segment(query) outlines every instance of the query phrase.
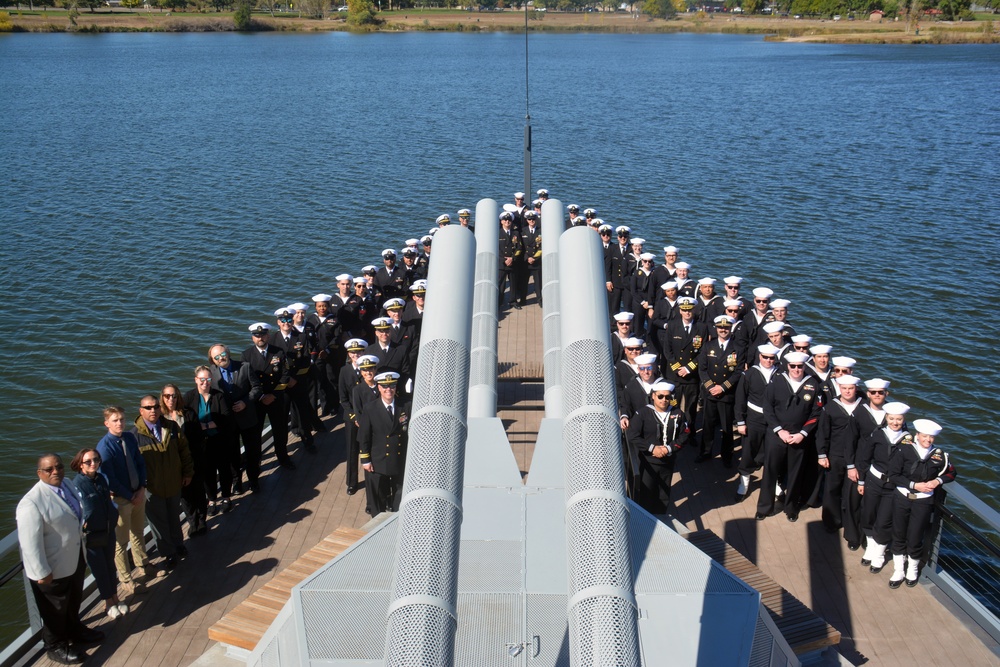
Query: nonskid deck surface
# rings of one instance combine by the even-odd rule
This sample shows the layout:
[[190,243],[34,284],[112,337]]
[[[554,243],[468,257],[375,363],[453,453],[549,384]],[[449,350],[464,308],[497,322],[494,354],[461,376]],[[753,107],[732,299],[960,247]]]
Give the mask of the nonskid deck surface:
[[[346,496],[342,426],[327,419],[326,424],[334,429],[317,437],[318,454],[294,453],[298,471],[277,470],[272,456],[265,463],[264,494],[239,496],[232,513],[209,518],[209,535],[187,541],[191,555],[171,574],[152,583],[148,593],[133,598],[134,610],[117,621],[107,620],[97,608],[88,615],[88,622],[109,634],[103,645],[90,651],[92,665],[189,666],[213,645],[207,635],[209,627],[338,527],[360,528],[370,519],[364,511],[364,493]],[[675,516],[691,530],[711,529],[843,634],[838,649],[850,663],[875,665],[954,664],[972,667],[1000,665],[1000,659],[923,585],[894,591],[887,588],[888,570],[875,576],[859,565],[860,552],[850,552],[841,538],[824,533],[818,508],[803,510],[797,523],[790,523],[780,515],[759,523],[754,520],[757,488],[742,504],[733,502],[737,482],[735,470],[725,470],[718,458],[695,466],[692,456],[681,456],[674,479]],[[501,417],[520,469],[527,474],[541,417],[541,383],[505,380],[502,373],[497,386]],[[500,368],[542,369],[541,311],[532,295],[525,308],[501,313],[498,351]],[[520,377],[538,378],[531,369]],[[37,664],[53,664],[43,658]]]

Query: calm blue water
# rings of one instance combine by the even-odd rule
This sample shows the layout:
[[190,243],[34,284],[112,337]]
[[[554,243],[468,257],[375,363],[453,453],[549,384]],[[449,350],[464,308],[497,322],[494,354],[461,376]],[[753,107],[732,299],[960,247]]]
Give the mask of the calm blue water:
[[[493,196],[503,203],[522,185],[523,37],[503,34],[298,35],[0,35],[0,295],[0,446],[5,464],[0,479],[0,532],[13,525],[13,503],[33,481],[34,456],[46,449],[68,454],[102,436],[100,409],[109,402],[134,407],[140,394],[174,380],[186,388],[209,343],[248,344],[245,327],[281,305],[332,289],[332,276],[375,260],[378,250],[426,232],[436,216]],[[540,35],[531,37],[534,182],[565,202],[595,207],[608,222],[628,224],[656,247],[673,242],[699,276],[744,275],[747,287],[767,284],[792,301],[792,320],[799,330],[859,359],[858,375],[891,378],[896,396],[947,427],[940,441],[953,452],[962,480],[986,497],[997,489],[1000,370],[996,358],[1000,188],[1000,46],[903,47],[772,44],[755,37],[708,35]]]

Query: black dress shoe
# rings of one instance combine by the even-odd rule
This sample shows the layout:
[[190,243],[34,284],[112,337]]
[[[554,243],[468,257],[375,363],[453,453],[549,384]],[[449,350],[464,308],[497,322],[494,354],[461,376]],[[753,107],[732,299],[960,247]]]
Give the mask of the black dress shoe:
[[73,637],[73,642],[76,644],[86,645],[99,643],[105,639],[105,632],[87,627],[82,627]]
[[711,454],[701,453],[695,459],[695,463],[700,463],[708,460],[712,458]]
[[794,513],[789,513],[786,515],[789,522],[797,522],[799,516],[798,512],[792,512]]
[[353,486],[348,486],[347,489],[347,495],[354,495],[357,491],[357,487]]
[[861,565],[866,567],[871,565],[871,561],[868,559],[862,558],[860,562],[861,562]]
[[182,545],[177,547],[177,556],[183,559],[189,555],[188,549]]
[[315,445],[311,440],[305,443],[305,448],[308,453],[313,454],[317,453],[317,449]]
[[764,514],[759,512],[755,514],[755,520],[758,521],[762,521],[768,516]]
[[260,492],[260,487],[259,482],[254,481],[249,483],[249,489],[251,493],[256,493]]
[[859,550],[860,546],[860,543],[848,543],[848,549],[851,551],[855,551]]
[[291,460],[287,460],[280,463],[280,466],[286,469],[291,470],[296,470],[297,466]]
[[47,657],[54,662],[60,664],[78,664],[83,663],[86,658],[86,654],[71,645],[65,644],[48,649],[46,652]]
[[[876,567],[872,565],[869,566],[869,571],[873,574],[877,574],[881,572],[885,565],[885,563],[884,562],[882,566]],[[897,586],[895,587],[898,587],[898,583]]]
[[233,485],[233,494],[239,495],[243,493],[243,487],[242,480],[236,480]]
[[166,558],[165,563],[165,569],[169,572],[175,569],[178,563],[178,557],[175,555],[171,555]]
[[913,588],[913,587],[917,586],[918,582],[917,578],[913,580],[908,579],[904,579],[905,583],[907,587]]
[[522,307],[519,303],[515,302],[513,305],[513,308],[517,310],[521,310],[522,308]]
[[723,467],[726,469],[730,469],[734,466],[733,465],[732,459],[728,459],[724,458],[723,461]]

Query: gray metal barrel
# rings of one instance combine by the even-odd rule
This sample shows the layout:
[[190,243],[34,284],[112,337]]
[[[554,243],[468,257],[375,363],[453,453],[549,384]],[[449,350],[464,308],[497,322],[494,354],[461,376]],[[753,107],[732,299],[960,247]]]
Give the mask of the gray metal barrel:
[[433,258],[429,268],[427,302],[422,324],[420,352],[416,375],[415,392],[408,428],[409,434],[404,486],[399,515],[392,599],[388,608],[385,650],[385,665],[453,665],[457,620],[457,589],[468,398],[475,241],[469,229],[451,225],[435,234]]
[[475,268],[475,285],[472,316],[472,340],[470,378],[468,402],[470,417],[492,418],[496,416],[497,398],[497,371],[498,299],[499,205],[494,199],[482,199],[477,203],[475,217],[475,239],[476,245]]
[[544,394],[545,413],[546,417],[560,418],[562,414],[560,321],[559,258],[559,239],[566,227],[566,219],[560,200],[550,199],[543,202],[541,227],[542,239],[542,285],[541,292],[543,300]]
[[565,452],[566,532],[569,580],[568,605],[570,653],[572,665],[640,665],[635,597],[629,538],[629,512],[625,493],[624,474],[611,352],[607,300],[603,277],[603,256],[599,237],[589,227],[575,227],[562,234],[559,241],[561,300],[561,311],[572,316],[561,319],[563,426],[563,444]]

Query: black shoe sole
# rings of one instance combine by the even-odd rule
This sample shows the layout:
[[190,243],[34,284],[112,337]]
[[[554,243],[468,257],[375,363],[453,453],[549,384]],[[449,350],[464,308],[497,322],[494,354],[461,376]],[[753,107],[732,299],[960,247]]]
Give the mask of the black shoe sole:
[[904,580],[894,581],[890,580],[888,583],[889,588],[894,590],[899,588],[902,584]]

